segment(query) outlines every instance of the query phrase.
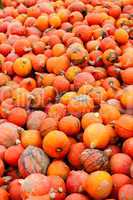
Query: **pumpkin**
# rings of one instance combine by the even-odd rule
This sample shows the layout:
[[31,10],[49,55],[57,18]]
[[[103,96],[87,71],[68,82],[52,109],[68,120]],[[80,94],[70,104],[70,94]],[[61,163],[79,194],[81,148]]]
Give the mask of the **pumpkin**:
[[86,180],[87,182],[88,174],[82,170],[74,171],[73,169],[69,174],[67,178],[66,183],[67,191],[70,193],[83,193],[84,191],[84,187]]
[[27,129],[35,130],[39,130],[41,124],[44,118],[45,119],[46,118],[46,114],[42,111],[38,110],[39,111],[34,111],[29,114],[27,121]]
[[0,189],[0,196],[1,200],[9,200],[9,194],[5,189],[1,188]]
[[73,116],[66,116],[64,117],[60,120],[58,124],[59,130],[64,132],[65,133],[70,136],[73,136],[78,134],[80,130],[80,120],[77,118]]
[[130,172],[130,168],[132,161],[132,159],[126,154],[122,153],[118,153],[114,155],[111,157],[110,164],[112,174],[113,173],[120,173],[127,174],[127,176]]
[[16,107],[17,108],[13,108],[8,115],[8,118],[7,118],[9,122],[11,122],[19,126],[24,126],[27,120],[27,114],[26,110],[22,108]]
[[82,72],[80,73],[79,73],[75,76],[74,81],[74,85],[75,89],[78,89],[85,84],[92,84],[96,81],[95,80],[91,73],[87,72]]
[[101,107],[99,111],[100,115],[100,116],[105,124],[107,124],[111,122],[120,118],[120,112],[117,107],[116,107],[112,105],[106,104],[108,103],[105,103],[101,104]]
[[18,165],[19,171],[23,178],[24,177],[25,177],[32,173],[40,173],[45,174],[50,161],[47,155],[43,151],[43,150],[37,147],[32,146],[28,146],[23,152],[20,157],[18,161]]
[[81,124],[83,129],[87,128],[90,124],[95,123],[102,123],[102,121],[101,117],[98,112],[91,112],[84,114],[81,120]]
[[132,115],[124,114],[115,122],[115,129],[118,135],[123,138],[129,138],[133,136],[133,117]]
[[97,199],[104,199],[109,196],[112,190],[112,188],[113,184],[111,175],[105,171],[94,171],[96,172],[92,172],[88,177],[85,185],[85,188],[87,192],[92,198]]
[[130,184],[131,182],[131,180],[127,175],[119,173],[115,173],[117,174],[113,174],[112,177],[113,184],[113,188],[112,192],[115,197],[117,198],[117,195],[119,190],[122,186],[126,184]]
[[58,124],[55,118],[50,117],[46,117],[48,118],[43,119],[39,129],[42,136],[44,136],[49,132],[55,130],[57,130],[58,126]]
[[133,195],[133,185],[131,184],[125,184],[125,185],[121,187],[118,194],[118,199],[120,200],[124,200],[122,199],[127,200],[132,199]]
[[108,144],[110,140],[111,137],[109,131],[108,132],[108,127],[104,125],[101,123],[92,123],[94,124],[90,124],[85,130],[83,134],[83,140],[85,145],[90,148],[101,148],[101,149],[105,148]]
[[44,195],[48,193],[50,189],[50,183],[48,177],[47,177],[42,174],[38,173],[34,173],[28,176],[23,180],[20,182],[21,186],[21,196],[23,200],[25,200],[31,196],[34,195],[32,196],[37,196],[37,195],[39,196]]
[[48,179],[50,184],[50,188],[49,195],[50,199],[59,200],[64,200],[66,196],[66,188],[64,180],[60,177],[58,176],[48,176]]
[[50,157],[59,159],[64,157],[68,152],[70,147],[70,143],[69,138],[64,134],[66,133],[56,130],[50,132],[44,137],[43,142],[43,148],[44,150]]
[[0,175],[1,177],[4,173],[5,169],[4,163],[0,158]]
[[69,166],[65,164],[66,163],[61,160],[55,160],[52,162],[51,163],[48,167],[47,174],[49,176],[59,176],[65,180],[66,180],[67,177],[70,171],[70,170]]
[[131,84],[132,86],[133,82],[133,75],[132,77],[133,71],[133,67],[129,68],[128,68],[124,70],[121,70],[120,74],[121,72],[121,77],[123,81],[125,84],[129,84],[130,85]]
[[57,121],[64,117],[66,114],[66,106],[64,104],[60,103],[56,103],[52,105],[51,105],[49,109],[48,110],[48,116],[53,118],[57,120]]
[[76,43],[71,44],[68,48],[66,52],[68,56],[72,63],[76,65],[77,64],[82,64],[88,57],[88,53],[85,48],[84,48],[82,44],[78,43],[74,42]]
[[0,159],[4,160],[2,159],[4,159],[4,155],[6,150],[6,147],[2,145],[0,145]]
[[0,145],[2,145],[6,147],[9,147],[15,144],[17,139],[19,138],[19,137],[18,133],[20,129],[15,125],[9,122],[5,122],[1,124],[0,125]]
[[11,200],[22,200],[21,195],[21,186],[20,182],[24,179],[16,179],[12,181],[11,181],[9,185],[9,189],[8,189],[10,196]]
[[67,200],[88,200],[90,199],[86,196],[82,194],[74,193],[69,195],[64,199]]
[[70,83],[69,82],[64,76],[60,75],[56,76],[53,82],[53,86],[57,91],[59,93],[64,93],[68,91],[69,91],[70,87]]
[[132,103],[133,95],[133,86],[131,85],[126,87],[123,89],[121,96],[120,94],[120,101],[124,108],[129,109],[131,109],[132,112],[133,106],[133,101]]
[[80,157],[80,161],[85,170],[89,173],[97,170],[108,170],[109,166],[109,161],[108,157],[105,152],[97,149],[86,149],[81,153]]
[[15,145],[8,147],[10,148],[7,148],[4,155],[4,159],[6,162],[7,163],[11,166],[17,166],[18,162],[18,160],[20,156],[24,150],[23,146],[20,144],[16,145]]
[[68,160],[70,164],[74,167],[78,169],[81,168],[80,154],[84,151],[85,147],[84,143],[80,142],[78,143],[72,144],[70,150],[68,154]]
[[40,147],[42,142],[40,132],[37,130],[24,130],[23,132],[22,130],[21,137],[21,142],[24,147],[25,148],[30,145],[38,147]]
[[133,147],[132,149],[133,145],[133,137],[129,138],[128,139],[124,141],[122,148],[122,151],[126,154],[128,154],[132,159],[133,157]]
[[31,73],[32,67],[31,63],[30,59],[29,59],[25,57],[20,57],[22,58],[17,58],[13,65],[13,69],[16,74],[20,76],[24,77],[28,75],[29,75],[30,71]]
[[77,96],[72,98],[68,104],[67,107],[68,112],[73,115],[80,118],[81,117],[87,112],[89,112],[93,110],[94,106],[93,100],[87,95],[79,95]]

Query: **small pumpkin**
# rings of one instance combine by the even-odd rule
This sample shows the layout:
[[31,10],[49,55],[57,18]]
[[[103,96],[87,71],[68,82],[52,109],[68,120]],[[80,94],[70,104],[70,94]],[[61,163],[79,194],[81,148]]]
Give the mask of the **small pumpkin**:
[[46,153],[50,156],[54,158],[58,158],[56,159],[63,158],[68,152],[70,147],[70,143],[69,138],[64,134],[66,133],[56,130],[50,132],[44,137],[43,142],[43,148]]
[[58,126],[60,131],[62,131],[68,135],[71,136],[77,135],[80,131],[80,120],[77,118],[73,116],[66,116],[64,117],[59,121]]
[[20,156],[24,150],[23,146],[20,144],[16,145],[14,145],[6,149],[4,156],[4,159],[6,162],[7,163],[11,166],[17,166],[18,162],[18,160]]
[[38,147],[40,147],[42,142],[40,132],[37,130],[24,130],[23,132],[22,130],[21,137],[21,142],[24,147],[25,148],[30,145]]
[[41,124],[39,129],[42,136],[44,136],[51,131],[59,129],[58,128],[58,124],[56,119],[51,117],[46,117],[46,118],[42,120]]
[[118,194],[118,199],[120,200],[124,200],[122,199],[127,200],[128,200],[132,199],[133,195],[133,185],[131,184],[125,184],[125,185],[121,187]]
[[69,176],[67,178],[66,183],[67,191],[70,193],[83,193],[84,191],[84,187],[86,180],[87,182],[88,175],[85,171],[81,170],[76,171],[72,170],[69,174]]
[[84,151],[85,147],[84,143],[80,142],[77,143],[73,144],[72,143],[68,156],[68,160],[71,165],[76,168],[79,169],[81,168],[80,154]]
[[97,170],[107,170],[109,167],[109,161],[108,157],[105,152],[97,149],[86,149],[81,153],[80,157],[80,161],[85,170],[89,173]]
[[9,147],[15,144],[16,144],[16,140],[19,139],[19,135],[18,133],[20,129],[15,125],[9,122],[5,122],[1,124],[0,125],[0,145],[2,145],[6,147]]
[[123,138],[129,138],[133,136],[133,117],[132,115],[124,114],[115,122],[115,129],[118,135]]
[[38,173],[34,173],[28,176],[23,180],[19,183],[21,183],[21,196],[23,200],[27,200],[29,197],[33,195],[33,196],[37,196],[37,195],[39,196],[44,195],[48,193],[50,189],[50,184],[47,176],[43,176],[45,175]]
[[34,111],[29,114],[27,121],[27,129],[35,130],[39,130],[41,124],[44,118],[45,120],[46,116],[46,113],[42,111],[38,110],[36,111]]
[[[111,193],[113,184],[111,175],[108,172],[104,171],[94,171],[96,172],[92,172],[88,177],[85,185],[85,188],[87,192],[92,198],[97,199],[104,199],[110,195]],[[104,184],[104,188],[103,186]]]
[[66,180],[67,177],[70,171],[70,169],[68,165],[66,165],[66,163],[61,160],[55,160],[52,162],[51,163],[48,168],[47,172],[48,176],[59,176],[65,180]]
[[18,161],[18,165],[19,171],[23,178],[24,177],[25,177],[32,173],[40,173],[45,174],[50,161],[47,155],[43,151],[43,150],[37,147],[32,146],[28,146],[23,152],[20,157]]
[[22,200],[21,195],[21,186],[20,182],[24,179],[16,179],[12,181],[11,181],[9,185],[9,189],[8,189],[10,196],[11,200]]

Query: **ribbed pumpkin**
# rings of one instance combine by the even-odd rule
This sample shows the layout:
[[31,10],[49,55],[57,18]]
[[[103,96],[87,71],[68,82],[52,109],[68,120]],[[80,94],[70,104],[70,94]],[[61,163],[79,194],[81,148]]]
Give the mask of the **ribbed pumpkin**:
[[89,173],[97,170],[107,170],[109,166],[109,162],[108,157],[105,152],[97,149],[87,149],[85,150],[81,153],[80,158],[81,163],[86,171]]
[[17,139],[19,138],[18,131],[19,131],[19,127],[13,124],[8,122],[3,122],[5,123],[0,124],[0,145],[2,145],[6,147],[9,147],[15,144]]
[[32,146],[28,146],[23,152],[20,157],[18,163],[19,172],[21,173],[22,177],[26,177],[30,174],[35,173],[40,173],[45,174],[50,161],[48,157],[43,151],[43,150],[37,147]]

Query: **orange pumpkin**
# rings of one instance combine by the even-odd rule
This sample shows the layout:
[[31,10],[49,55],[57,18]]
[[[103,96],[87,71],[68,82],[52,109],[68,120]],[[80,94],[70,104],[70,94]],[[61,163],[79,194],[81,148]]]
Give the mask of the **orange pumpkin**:
[[94,105],[93,101],[89,96],[85,95],[79,95],[71,99],[67,106],[67,109],[69,113],[77,117],[81,117],[87,112],[93,111]]
[[66,115],[66,106],[65,105],[61,103],[59,103],[51,105],[49,109],[48,110],[48,116],[54,118],[58,121],[59,120]]
[[94,124],[90,124],[85,130],[83,134],[83,140],[86,146],[92,148],[105,148],[108,144],[110,140],[110,134],[109,134],[107,126],[104,125],[100,123],[92,123]]
[[100,115],[98,114],[100,113],[89,112],[91,113],[85,113],[87,114],[83,115],[81,122],[82,128],[85,129],[91,124],[96,123],[102,123],[102,120]]
[[77,95],[76,92],[70,91],[71,92],[67,92],[61,96],[60,100],[60,104],[61,103],[65,105],[67,105],[70,101],[71,99]]
[[132,86],[133,82],[133,75],[132,77],[133,71],[133,67],[129,68],[128,68],[124,70],[121,70],[121,73],[120,71],[122,79],[125,84],[131,84]]
[[22,131],[21,136],[21,142],[22,144],[25,148],[30,145],[40,147],[42,142],[41,139],[40,132],[36,130],[24,130],[26,131]]
[[62,160],[54,160],[49,166],[47,170],[47,175],[50,176],[59,176],[65,180],[67,179],[65,178],[67,178],[70,171],[69,166],[65,164]]
[[55,131],[57,130],[49,132],[44,138],[43,141],[43,148],[46,153],[50,156],[54,158],[58,158],[58,159],[62,158],[68,153],[70,146],[70,142],[68,138],[63,132],[59,131]]
[[124,90],[123,89],[120,95],[120,101],[124,108],[129,109],[130,111],[130,108],[132,112],[133,106],[133,101],[132,103],[133,95],[133,89],[132,85],[125,87]]
[[22,58],[17,58],[15,62],[14,61],[13,69],[16,74],[20,76],[25,77],[25,76],[29,75],[32,69],[32,67],[30,59],[29,59],[25,57],[20,57]]
[[5,189],[1,188],[0,189],[0,194],[1,200],[9,200],[9,194]]
[[77,118],[73,116],[68,116],[64,117],[60,120],[58,124],[59,130],[64,132],[65,133],[70,136],[73,136],[78,134],[80,130],[80,120]]
[[[94,172],[89,175],[85,185],[85,188],[88,193],[92,198],[97,199],[104,199],[109,196],[112,190],[113,183],[112,182],[112,178],[110,174],[105,171],[96,171]],[[104,184],[104,188],[103,186]],[[99,189],[100,187],[100,191]]]
[[57,130],[58,126],[58,124],[55,118],[50,117],[46,117],[48,118],[43,119],[40,125],[40,128],[39,129],[42,136],[43,136],[47,135],[50,131]]

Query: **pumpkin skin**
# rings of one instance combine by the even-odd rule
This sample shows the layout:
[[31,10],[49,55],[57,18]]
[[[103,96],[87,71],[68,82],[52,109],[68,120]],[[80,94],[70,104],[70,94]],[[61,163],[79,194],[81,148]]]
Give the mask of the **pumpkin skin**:
[[70,193],[80,193],[84,192],[84,186],[86,181],[88,177],[88,175],[85,171],[81,170],[76,171],[72,170],[69,174],[67,178],[66,183],[67,191]]
[[108,170],[109,166],[109,160],[105,152],[97,149],[86,149],[81,153],[80,158],[81,163],[84,168],[88,173],[98,170]]
[[4,163],[0,158],[0,175],[1,177],[4,173],[5,169]]
[[110,161],[111,171],[113,173],[122,173],[128,175],[129,175],[130,171],[130,167],[132,162],[131,156],[130,158],[127,154],[121,153],[117,153],[119,154],[114,154],[116,155],[112,156]]
[[132,159],[133,157],[133,137],[129,138],[128,139],[124,141],[122,148],[122,151],[126,154],[128,154]]
[[81,168],[80,154],[84,151],[85,147],[84,143],[80,142],[78,143],[72,144],[68,155],[68,160],[70,164],[74,167],[78,169]]
[[51,131],[59,129],[58,128],[58,123],[56,119],[51,117],[46,117],[48,118],[45,118],[42,122],[40,126],[40,132],[42,136],[44,136]]
[[124,200],[122,199],[127,200],[128,200],[132,199],[133,195],[133,185],[131,184],[127,184],[123,186],[122,186],[119,191],[118,195],[118,199],[120,200]]
[[78,134],[80,130],[80,120],[77,118],[73,116],[66,116],[64,117],[60,120],[58,124],[59,130],[64,132],[65,133],[70,136],[73,136]]
[[21,137],[21,142],[24,147],[25,148],[30,145],[38,147],[41,147],[41,143],[42,143],[40,132],[37,130],[24,130],[23,132],[22,130]]
[[76,117],[80,117],[79,118],[83,116],[86,112],[89,112],[93,110],[94,106],[93,100],[87,95],[79,95],[71,99],[67,106],[67,111],[71,114]]
[[40,126],[42,122],[42,120],[46,118],[46,113],[45,113],[42,111],[33,111],[33,113],[32,111],[28,117],[27,122],[27,128],[30,129],[35,130],[33,129],[38,130],[39,130]]
[[0,145],[0,159],[4,160],[2,159],[4,159],[4,154],[6,150],[6,147],[2,145]]
[[9,200],[9,194],[5,189],[1,188],[0,189],[0,196],[1,200]]
[[18,160],[20,156],[24,150],[23,146],[20,144],[16,145],[14,145],[10,147],[7,149],[6,150],[4,155],[4,159],[6,162],[7,163],[12,166],[17,166],[18,162]]
[[5,123],[0,124],[0,145],[2,145],[6,147],[9,147],[15,144],[17,139],[19,138],[18,131],[19,130],[17,126],[13,124],[8,122],[3,122]]
[[58,176],[48,176],[48,179],[50,184],[50,188],[49,195],[50,199],[59,200],[64,200],[64,199],[66,196],[66,188],[64,180],[60,177]]
[[11,200],[22,200],[21,195],[21,186],[20,182],[24,179],[16,179],[12,181],[11,182],[9,185],[9,189],[8,189],[10,196]]
[[125,115],[121,115],[121,116],[115,123],[115,129],[118,135],[123,138],[128,138],[133,137],[133,117],[132,115],[124,114]]
[[43,150],[37,147],[32,146],[28,146],[23,152],[20,157],[18,161],[18,166],[20,174],[21,172],[22,177],[25,177],[32,173],[40,173],[45,174],[50,161],[48,157],[43,151]]
[[74,193],[69,195],[64,199],[67,200],[88,200],[90,199],[86,196],[82,194]]
[[[113,184],[112,182],[112,178],[110,174],[105,171],[94,171],[96,172],[92,172],[88,177],[85,185],[85,188],[89,195],[95,199],[104,199],[110,195],[112,188]],[[104,188],[103,186],[104,184]]]
[[113,188],[112,192],[115,197],[117,198],[119,189],[124,185],[126,184],[130,184],[131,182],[131,180],[127,175],[123,174],[115,173],[117,174],[113,174],[112,177],[113,184]]
[[92,123],[94,124],[90,124],[85,130],[83,134],[83,141],[86,146],[90,148],[101,148],[101,149],[105,148],[108,144],[110,140],[111,136],[110,137],[110,133],[107,126],[106,126],[101,123]]
[[47,177],[42,174],[38,173],[34,173],[28,176],[23,180],[22,179],[21,186],[21,196],[23,200],[25,200],[31,196],[31,195],[35,196],[39,195],[38,196],[44,195],[48,193],[50,189],[50,183],[48,177]]
[[43,148],[46,153],[50,156],[54,158],[55,158],[59,159],[64,157],[68,152],[70,147],[70,143],[69,138],[65,135],[66,134],[60,131],[56,130],[50,132],[44,137],[43,142]]
[[66,163],[61,160],[54,160],[49,166],[47,171],[47,175],[50,176],[59,176],[65,180],[66,180],[67,177],[70,171],[70,170],[69,166],[65,164]]

